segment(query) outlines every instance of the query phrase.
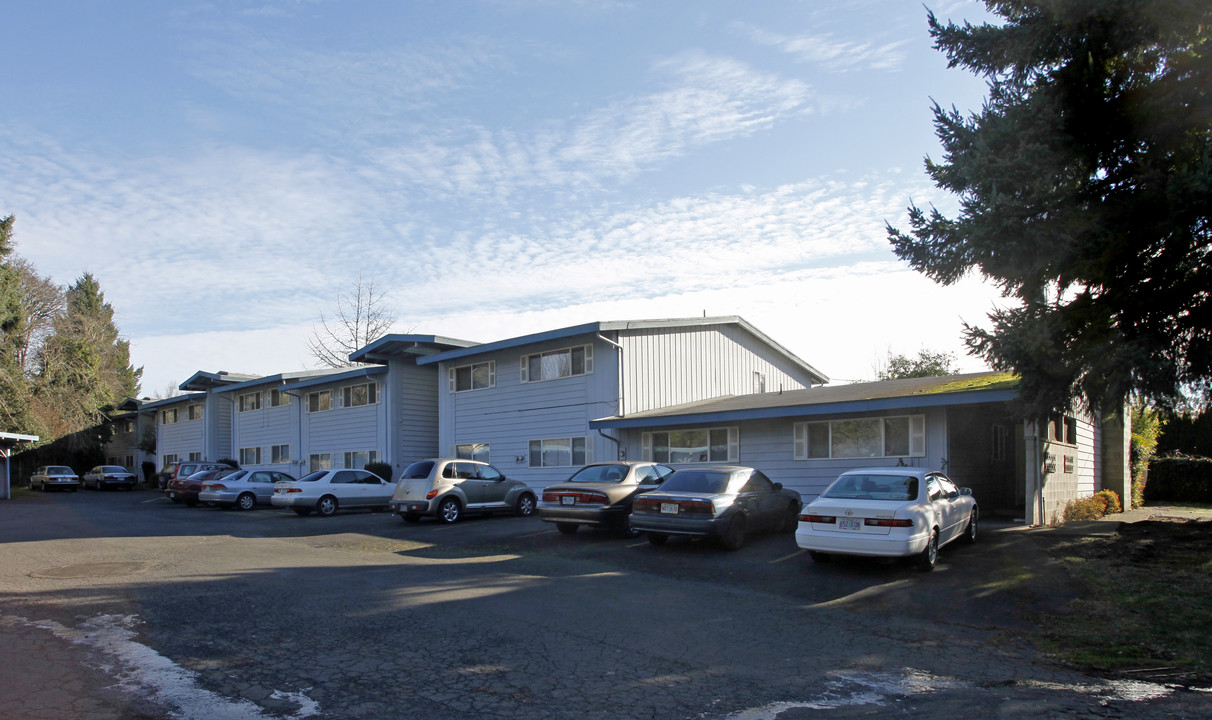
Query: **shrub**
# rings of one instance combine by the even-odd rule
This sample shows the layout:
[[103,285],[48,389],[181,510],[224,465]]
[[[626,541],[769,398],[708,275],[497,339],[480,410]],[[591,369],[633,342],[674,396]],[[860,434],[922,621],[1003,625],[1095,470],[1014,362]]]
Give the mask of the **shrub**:
[[1095,495],[1104,499],[1105,505],[1104,515],[1114,513],[1123,513],[1123,508],[1119,497],[1113,490],[1103,490]]
[[1212,503],[1212,459],[1180,456],[1171,456],[1152,460],[1149,466],[1149,481],[1145,488],[1144,498],[1147,504],[1160,501],[1181,502]]
[[381,462],[372,462],[366,464],[365,469],[370,472],[389,482],[392,482],[393,468],[389,463]]
[[234,459],[230,458],[221,458],[216,462],[221,464],[225,464],[235,469],[240,469],[240,465],[238,461]]
[[1073,500],[1066,505],[1064,513],[1064,522],[1097,520],[1103,517],[1107,512],[1107,498],[1100,493],[1094,496]]

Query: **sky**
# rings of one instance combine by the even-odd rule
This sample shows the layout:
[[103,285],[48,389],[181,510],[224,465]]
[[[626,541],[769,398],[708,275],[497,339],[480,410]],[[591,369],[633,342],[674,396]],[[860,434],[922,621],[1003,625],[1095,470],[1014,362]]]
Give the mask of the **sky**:
[[988,20],[983,3],[938,1],[692,0],[198,0],[9,0],[0,52],[0,216],[14,215],[17,252],[61,285],[90,272],[98,279],[143,377],[142,396],[158,397],[199,370],[268,374],[316,367],[306,346],[321,317],[359,282],[374,282],[399,319],[394,330],[484,342],[595,321],[739,315],[836,382],[872,379],[890,353],[953,352],[962,371],[985,369],[962,345],[963,324],[988,325],[987,313],[1009,302],[979,276],[941,287],[910,268],[890,250],[885,224],[905,229],[908,204],[954,210],[957,200],[934,187],[924,172],[924,157],[942,160],[930,104],[978,111],[986,91],[984,80],[948,64],[929,36],[925,12],[959,22]]

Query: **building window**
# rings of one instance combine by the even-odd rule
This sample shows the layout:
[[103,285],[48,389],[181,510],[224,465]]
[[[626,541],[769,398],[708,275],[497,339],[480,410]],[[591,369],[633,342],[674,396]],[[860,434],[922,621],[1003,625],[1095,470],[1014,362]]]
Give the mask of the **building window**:
[[172,408],[163,410],[161,411],[161,423],[165,425],[176,424],[178,420],[178,408]]
[[758,394],[765,393],[766,389],[766,378],[764,373],[758,372],[753,372],[753,393]]
[[251,465],[257,465],[261,464],[261,447],[240,448],[240,462],[242,466]]
[[850,459],[892,457],[925,457],[925,415],[871,418],[796,423],[794,427],[794,456],[796,460],[815,459]]
[[330,390],[307,393],[307,411],[310,413],[327,411],[331,409],[331,396],[332,394]]
[[485,462],[491,462],[490,457],[490,444],[486,443],[470,443],[468,444],[459,444],[455,446],[455,457],[459,459],[467,459]]
[[130,433],[134,431],[134,423],[130,420],[126,420],[122,422],[120,431],[124,433]]
[[368,451],[356,451],[344,453],[344,463],[343,467],[354,469],[364,469],[367,464],[377,462],[378,458],[378,453],[375,449]]
[[450,392],[459,392],[471,390],[491,388],[495,386],[495,360],[458,367],[450,368],[448,372],[448,383]]
[[202,461],[202,452],[190,452],[188,456],[188,462],[198,462]]
[[242,412],[257,410],[261,409],[261,393],[259,392],[241,394],[237,398],[237,411]]
[[586,345],[530,355],[521,356],[521,382],[537,382],[592,373],[592,345]]
[[995,423],[992,427],[992,437],[991,462],[1002,462],[1008,459],[1009,428],[1005,425]]
[[1063,416],[1058,416],[1051,421],[1051,438],[1053,441],[1073,445],[1077,445],[1077,427],[1076,418],[1065,415]]
[[589,462],[586,439],[582,437],[535,440],[531,440],[529,444],[529,467],[567,467],[584,465]]
[[187,412],[188,420],[194,421],[203,419],[204,411],[204,406],[200,405],[190,405]]
[[272,389],[269,393],[269,407],[279,407],[289,405],[291,402],[291,396],[283,390],[277,389]]
[[167,466],[168,464],[175,463],[179,462],[179,456],[176,454],[164,454],[162,458],[163,465]]
[[367,383],[342,388],[342,407],[356,407],[377,404],[377,383]]
[[648,461],[675,464],[717,462],[737,462],[739,454],[739,427],[720,427],[645,433],[642,434],[643,460]]
[[331,469],[332,465],[332,455],[329,453],[314,453],[309,456],[309,472]]
[[283,445],[275,445],[271,447],[271,463],[276,464],[282,464],[289,463],[291,459],[290,447],[287,443]]

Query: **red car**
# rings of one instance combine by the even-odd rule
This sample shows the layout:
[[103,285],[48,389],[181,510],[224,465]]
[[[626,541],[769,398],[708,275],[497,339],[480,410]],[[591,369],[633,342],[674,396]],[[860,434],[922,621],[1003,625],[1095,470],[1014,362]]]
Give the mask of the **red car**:
[[226,467],[218,469],[203,470],[183,478],[176,478],[169,481],[165,491],[166,496],[175,503],[183,503],[191,507],[199,505],[199,494],[204,483],[220,479],[235,472],[235,468]]

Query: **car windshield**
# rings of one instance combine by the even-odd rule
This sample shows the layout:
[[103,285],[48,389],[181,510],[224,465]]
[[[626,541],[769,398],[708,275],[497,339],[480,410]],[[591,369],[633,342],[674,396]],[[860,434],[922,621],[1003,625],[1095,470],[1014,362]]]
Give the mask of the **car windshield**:
[[103,472],[125,472],[125,468],[118,466],[103,466],[102,469]]
[[855,474],[840,476],[820,497],[832,499],[855,499],[897,501],[902,502],[914,500],[918,496],[919,478],[912,476],[877,474]]
[[420,461],[410,464],[405,470],[401,479],[423,479],[428,478],[433,469],[434,465],[434,461]]
[[300,478],[299,482],[313,482],[319,480],[327,474],[327,471],[322,470],[311,473],[301,478]]
[[63,466],[50,466],[46,468],[46,474],[72,474],[73,472],[70,468]]
[[250,472],[251,471],[245,470],[238,470],[222,478],[228,481],[236,481],[245,479]]
[[692,492],[716,494],[725,493],[732,473],[724,471],[696,470],[677,470],[661,485],[660,492]]
[[568,482],[595,483],[621,483],[627,476],[629,468],[625,465],[591,465],[580,469],[569,478]]

